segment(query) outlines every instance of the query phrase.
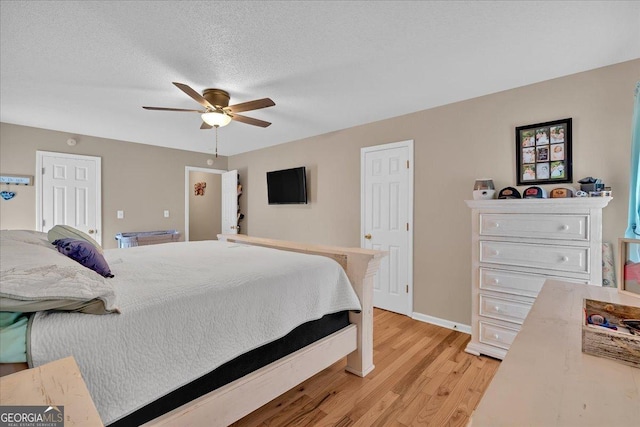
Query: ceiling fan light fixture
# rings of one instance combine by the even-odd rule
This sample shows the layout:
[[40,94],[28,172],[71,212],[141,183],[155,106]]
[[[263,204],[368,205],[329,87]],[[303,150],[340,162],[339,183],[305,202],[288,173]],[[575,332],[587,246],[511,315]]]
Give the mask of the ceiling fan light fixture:
[[211,126],[217,127],[221,127],[225,126],[231,122],[231,117],[223,112],[215,111],[204,113],[200,116],[204,122]]

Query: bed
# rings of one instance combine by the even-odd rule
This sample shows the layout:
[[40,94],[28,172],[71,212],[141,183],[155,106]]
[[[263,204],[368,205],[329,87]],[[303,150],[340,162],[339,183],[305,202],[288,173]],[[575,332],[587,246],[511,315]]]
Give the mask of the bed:
[[[383,252],[309,245],[236,235],[221,236],[219,241],[179,243],[104,251],[103,256],[115,277],[98,281],[114,289],[101,300],[108,314],[102,315],[69,312],[39,311],[30,317],[28,356],[31,368],[72,354],[76,360],[105,425],[227,425],[249,413],[343,357],[347,356],[348,371],[363,377],[372,370],[372,279]],[[229,378],[210,390],[201,386],[215,376],[230,369],[242,376]],[[239,360],[262,361],[257,365],[240,369],[227,367]],[[267,347],[279,347],[293,335],[296,345],[274,352]],[[185,401],[169,398],[171,405],[165,400],[173,393]],[[3,294],[7,289],[6,274],[3,278]],[[33,238],[43,240],[45,236],[32,234]]]

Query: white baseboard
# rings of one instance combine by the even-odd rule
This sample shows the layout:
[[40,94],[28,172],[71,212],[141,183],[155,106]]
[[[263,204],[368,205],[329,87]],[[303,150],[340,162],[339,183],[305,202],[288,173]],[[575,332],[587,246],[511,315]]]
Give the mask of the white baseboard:
[[439,318],[427,315],[421,313],[413,312],[411,317],[416,320],[432,324],[454,330],[465,333],[471,335],[472,330],[470,325],[461,324],[444,319]]

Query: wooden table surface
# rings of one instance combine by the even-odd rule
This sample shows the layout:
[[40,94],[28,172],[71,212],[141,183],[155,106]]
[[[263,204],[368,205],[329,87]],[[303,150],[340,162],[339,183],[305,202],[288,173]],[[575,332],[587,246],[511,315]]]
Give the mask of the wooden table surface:
[[616,289],[548,280],[543,287],[507,355],[473,415],[469,424],[474,427],[489,426],[597,426],[640,427],[640,369],[609,360],[582,353],[581,348],[582,337],[583,299],[587,298],[640,307],[640,298],[619,294]]
[[73,357],[68,357],[31,369],[25,370],[0,378],[0,405],[19,405],[34,406],[39,405],[64,406],[65,427],[76,426],[90,427],[103,425],[76,363]]

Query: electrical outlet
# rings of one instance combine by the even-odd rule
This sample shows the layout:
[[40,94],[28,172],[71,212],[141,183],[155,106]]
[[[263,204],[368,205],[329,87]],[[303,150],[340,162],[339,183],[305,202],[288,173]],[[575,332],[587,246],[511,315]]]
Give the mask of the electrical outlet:
[[170,216],[169,210],[164,210],[164,216],[165,218],[169,218]]
[[122,210],[118,210],[117,213],[117,219],[123,219],[124,217],[124,211]]

